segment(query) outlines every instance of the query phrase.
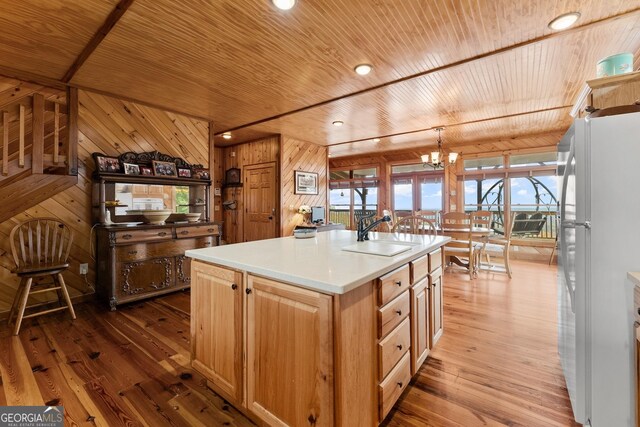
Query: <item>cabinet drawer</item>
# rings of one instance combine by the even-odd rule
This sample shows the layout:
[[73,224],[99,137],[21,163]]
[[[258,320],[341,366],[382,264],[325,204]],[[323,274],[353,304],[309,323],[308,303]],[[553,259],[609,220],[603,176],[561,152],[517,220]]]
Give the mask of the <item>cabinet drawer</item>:
[[403,320],[407,317],[410,311],[410,300],[409,291],[407,290],[397,298],[378,310],[378,338],[381,338],[385,336],[391,331]]
[[429,272],[433,272],[434,271],[442,265],[442,250],[440,249],[436,249],[438,250],[432,252],[428,254],[429,264]]
[[121,243],[146,242],[150,241],[167,240],[172,238],[172,232],[171,228],[159,228],[155,229],[137,229],[117,231],[115,233],[115,243]]
[[133,261],[147,258],[147,244],[131,244],[133,245],[121,246],[115,248],[116,257],[116,261],[120,262]]
[[382,306],[384,305],[409,288],[410,282],[409,265],[407,264],[383,276],[378,279],[378,305]]
[[430,284],[433,285],[442,275],[442,268],[439,268],[429,274]]
[[181,238],[186,238],[202,236],[215,235],[219,234],[219,230],[218,225],[199,225],[201,226],[181,227],[176,227],[176,237],[180,239]]
[[385,379],[379,384],[379,411],[380,421],[383,421],[386,416],[402,393],[407,386],[411,378],[410,367],[410,360],[409,353],[406,353]]
[[425,278],[428,273],[430,272],[429,268],[429,264],[428,255],[423,256],[410,262],[411,268],[411,283],[414,284]]
[[379,378],[383,379],[409,349],[411,339],[409,318],[408,317],[385,338],[378,344],[379,364],[378,368]]

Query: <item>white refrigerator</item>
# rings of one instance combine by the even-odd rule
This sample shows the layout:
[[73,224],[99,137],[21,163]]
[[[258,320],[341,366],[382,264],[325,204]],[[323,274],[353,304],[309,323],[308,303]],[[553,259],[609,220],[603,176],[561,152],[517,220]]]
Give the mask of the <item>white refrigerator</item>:
[[623,427],[635,425],[634,339],[633,330],[633,288],[626,279],[627,271],[640,271],[640,112],[606,117],[576,120],[558,146],[558,171],[560,186],[559,266],[558,271],[558,345],[561,362],[576,422],[595,427]]

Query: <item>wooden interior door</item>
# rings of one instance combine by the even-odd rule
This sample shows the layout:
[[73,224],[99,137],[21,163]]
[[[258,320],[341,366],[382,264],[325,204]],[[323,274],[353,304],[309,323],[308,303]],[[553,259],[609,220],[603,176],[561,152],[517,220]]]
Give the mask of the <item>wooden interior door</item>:
[[244,233],[244,241],[252,241],[278,237],[277,226],[278,221],[277,202],[277,181],[276,168],[274,163],[245,166],[245,177],[244,190],[245,198]]

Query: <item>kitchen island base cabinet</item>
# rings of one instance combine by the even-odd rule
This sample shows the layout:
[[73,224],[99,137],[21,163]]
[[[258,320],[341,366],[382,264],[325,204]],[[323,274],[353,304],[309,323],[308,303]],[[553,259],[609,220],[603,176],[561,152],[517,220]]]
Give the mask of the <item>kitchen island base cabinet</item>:
[[431,328],[431,337],[430,344],[432,349],[443,334],[443,303],[442,272],[442,268],[439,268],[431,273],[429,277],[430,286],[431,320],[430,324]]
[[247,405],[249,410],[269,425],[312,426],[333,426],[333,367],[332,296],[287,285],[267,279],[249,275],[247,291],[247,364],[249,371],[247,375]]
[[429,292],[430,288],[428,279],[425,278],[411,288],[411,328],[412,332],[411,337],[411,375],[415,374],[427,358],[431,347],[430,312],[431,314]]
[[206,376],[213,384],[214,389],[233,404],[240,404],[242,400],[242,347],[242,326],[243,322],[242,311],[243,298],[242,273],[199,262],[192,262],[191,319],[192,366]]

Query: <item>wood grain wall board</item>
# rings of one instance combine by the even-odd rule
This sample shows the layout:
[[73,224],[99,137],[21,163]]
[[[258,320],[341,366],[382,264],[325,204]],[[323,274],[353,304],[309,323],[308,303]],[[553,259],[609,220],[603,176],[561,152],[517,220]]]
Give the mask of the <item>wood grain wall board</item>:
[[[215,146],[214,149],[214,164],[210,171],[213,182],[213,187],[221,190],[220,196],[214,196],[212,203],[212,207],[213,211],[212,214],[215,221],[224,221],[223,217],[224,213],[222,203],[223,200],[222,195],[222,189],[224,178],[224,152],[223,148]],[[226,240],[224,233],[222,238]],[[214,210],[217,205],[218,211]]]
[[[135,3],[124,16],[119,24],[88,60],[73,82],[119,94],[129,94],[142,100],[152,97],[162,104],[173,104],[187,112],[206,114],[222,123],[232,126],[249,122],[364,89],[369,87],[549,34],[546,24],[557,14],[566,12],[565,5],[550,8],[547,2],[532,0],[519,5],[509,1],[475,4],[459,1],[448,3],[426,3],[415,0],[398,3],[376,3],[366,0],[350,2],[335,0],[318,4],[299,4],[289,14],[280,13],[267,3],[221,1],[213,4],[175,7],[175,2],[142,0]],[[581,9],[583,25],[598,19],[638,8],[639,2],[575,2],[571,6]],[[351,70],[360,62],[370,62],[376,65],[375,72],[365,78],[358,78]],[[383,37],[376,37],[373,28],[387,28]],[[238,66],[238,57],[246,59],[246,65]],[[214,103],[213,99],[226,99],[225,103]]]
[[[280,136],[273,136],[267,138],[223,148],[221,157],[222,171],[218,171],[220,178],[224,184],[225,171],[231,168],[239,168],[241,171],[241,179],[244,179],[244,173],[243,169],[245,166],[263,163],[276,162],[276,169],[279,170],[280,147]],[[236,200],[238,204],[236,210],[226,210],[222,212],[224,223],[224,240],[229,243],[235,243],[244,241],[244,195],[242,187],[228,187],[223,190],[222,202],[230,200]]]
[[13,2],[3,5],[3,23],[0,29],[0,63],[8,64],[17,69],[53,78],[61,78],[74,61],[117,3],[117,0],[90,0],[79,2],[68,2],[61,0],[34,0],[27,2]]
[[[90,284],[95,282],[94,263],[91,259],[91,227],[93,223],[91,202],[92,184],[91,176],[95,168],[91,153],[98,152],[115,155],[128,151],[161,151],[171,155],[184,157],[187,162],[208,165],[208,135],[203,130],[209,125],[187,117],[165,112],[100,95],[80,91],[78,166],[78,181],[76,185],[54,196],[0,224],[0,282],[7,285],[0,288],[0,313],[5,312],[10,308],[18,281],[10,271],[13,267],[8,244],[8,235],[12,227],[19,222],[29,218],[46,216],[59,218],[70,224],[76,234],[70,257],[70,267],[64,274],[72,296],[92,293],[84,278],[78,274],[80,263],[90,263],[87,280]],[[34,301],[47,301],[56,296],[38,295]],[[44,117],[53,119],[53,112]],[[0,85],[7,81],[0,78]]]
[[[282,140],[281,187],[281,236],[291,236],[295,227],[303,222],[303,216],[296,211],[301,205],[316,206],[323,206],[327,208],[328,176],[327,151],[326,147],[299,140],[283,135]],[[295,187],[294,172],[297,170],[318,173],[318,195],[295,195]],[[294,206],[294,211],[289,207]]]

